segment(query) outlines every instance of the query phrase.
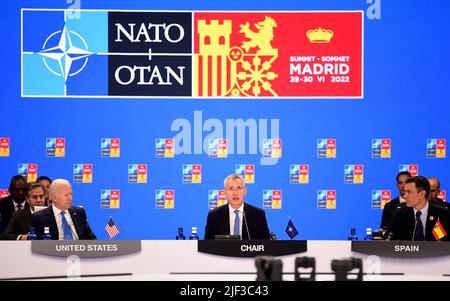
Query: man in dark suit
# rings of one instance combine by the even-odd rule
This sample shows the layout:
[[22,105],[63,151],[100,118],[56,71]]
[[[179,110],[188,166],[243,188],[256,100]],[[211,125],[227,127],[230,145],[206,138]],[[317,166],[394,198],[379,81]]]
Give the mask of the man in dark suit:
[[247,192],[244,179],[240,175],[234,174],[227,177],[224,181],[224,187],[228,200],[228,204],[215,208],[208,213],[207,221],[205,229],[205,239],[215,239],[215,235],[239,235],[244,239],[269,239],[270,235],[264,210],[248,204],[244,202],[244,197]]
[[49,227],[51,237],[55,240],[68,240],[79,239],[81,240],[96,239],[96,237],[92,231],[88,223],[85,210],[80,207],[72,207],[72,189],[70,184],[67,180],[61,179],[57,179],[52,182],[49,192],[52,205],[47,208],[33,214],[31,225],[35,227],[36,236],[41,237],[44,232],[44,227]]
[[27,195],[26,200],[29,208],[15,212],[12,215],[9,223],[4,232],[4,238],[8,240],[27,240],[30,229],[31,217],[34,212],[36,206],[45,206],[45,189],[43,185],[38,183],[33,183],[27,185]]
[[433,241],[440,240],[450,241],[450,213],[447,208],[432,204],[428,201],[430,190],[430,185],[427,179],[421,176],[416,176],[407,180],[404,187],[405,192],[406,206],[398,209],[395,211],[388,229],[389,236],[393,240]]
[[397,188],[399,192],[399,196],[395,198],[389,202],[385,204],[382,215],[382,219],[381,223],[380,228],[386,230],[390,222],[392,217],[395,210],[403,206],[407,202],[404,198],[404,186],[407,179],[411,178],[411,173],[404,171],[397,174],[396,178]]
[[45,204],[46,206],[50,205],[49,193],[49,189],[52,182],[52,181],[49,177],[45,176],[39,176],[36,181],[38,183],[42,184],[45,190]]
[[25,202],[27,181],[22,175],[16,175],[11,178],[9,189],[10,195],[7,197],[0,199],[0,235],[2,234],[9,223],[11,216],[14,212],[19,211],[23,209],[28,209],[27,203]]
[[440,181],[435,177],[429,177],[428,180],[430,184],[430,194],[429,201],[432,203],[436,205],[442,206],[447,208],[450,209],[450,203],[446,202],[438,197],[441,191],[440,188]]

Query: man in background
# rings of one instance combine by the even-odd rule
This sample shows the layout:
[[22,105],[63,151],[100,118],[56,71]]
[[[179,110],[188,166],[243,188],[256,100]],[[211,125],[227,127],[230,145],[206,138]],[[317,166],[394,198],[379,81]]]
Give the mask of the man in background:
[[49,198],[49,189],[52,182],[52,181],[49,177],[45,176],[39,176],[36,181],[38,183],[42,184],[45,190],[45,205],[47,206],[51,204],[51,200]]
[[26,195],[26,189],[27,181],[22,175],[16,175],[11,178],[10,184],[8,189],[10,193],[10,195],[4,198],[0,199],[0,235],[2,234],[9,223],[11,216],[14,212],[19,211],[23,209],[28,209],[28,205],[25,201]]
[[404,190],[404,186],[407,179],[411,178],[411,173],[404,171],[399,173],[396,177],[396,185],[399,192],[399,196],[398,196],[389,202],[385,204],[382,215],[382,219],[380,227],[385,230],[387,229],[390,223],[392,217],[395,210],[406,204],[406,200],[404,198],[405,191]]
[[435,177],[429,177],[428,180],[430,184],[430,196],[429,201],[434,204],[445,207],[450,210],[450,204],[446,202],[438,197],[441,191],[440,186],[440,181]]
[[8,240],[27,240],[30,229],[31,217],[35,210],[35,206],[45,206],[45,189],[43,185],[38,183],[33,183],[28,185],[27,189],[27,193],[26,200],[28,205],[26,209],[15,212],[12,215],[9,223],[4,232],[4,238]]

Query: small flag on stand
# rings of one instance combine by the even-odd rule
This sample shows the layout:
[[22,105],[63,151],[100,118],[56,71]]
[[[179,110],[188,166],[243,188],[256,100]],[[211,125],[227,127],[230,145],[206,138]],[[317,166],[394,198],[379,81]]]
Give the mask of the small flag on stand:
[[111,216],[106,226],[105,225],[105,229],[108,234],[110,238],[110,239],[114,237],[115,236],[120,233],[120,231],[113,220]]
[[298,235],[298,232],[292,221],[290,217],[289,216],[289,220],[285,230],[287,234],[290,238],[291,240],[296,236]]
[[439,240],[447,235],[446,230],[445,232],[444,228],[438,219],[434,227],[433,228],[432,233],[437,241],[438,240]]

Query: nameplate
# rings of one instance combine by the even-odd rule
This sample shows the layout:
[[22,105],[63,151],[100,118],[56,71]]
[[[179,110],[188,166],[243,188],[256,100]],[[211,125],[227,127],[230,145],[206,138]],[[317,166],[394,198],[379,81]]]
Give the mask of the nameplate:
[[351,246],[351,250],[355,252],[373,255],[389,257],[433,257],[450,255],[450,242],[436,241],[437,242],[429,241],[416,242],[412,241],[352,241]]
[[267,256],[279,256],[295,254],[305,252],[307,251],[307,246],[306,241],[302,240],[291,240],[293,241],[279,240],[272,241],[268,240],[200,240],[198,243],[198,250],[199,252],[217,255],[233,257],[244,257]]
[[47,240],[36,240],[31,242],[32,249],[32,253],[34,253],[51,256],[66,257],[73,255],[83,258],[97,258],[126,255],[141,251],[141,240],[135,240],[112,241],[94,240],[79,240],[69,241]]

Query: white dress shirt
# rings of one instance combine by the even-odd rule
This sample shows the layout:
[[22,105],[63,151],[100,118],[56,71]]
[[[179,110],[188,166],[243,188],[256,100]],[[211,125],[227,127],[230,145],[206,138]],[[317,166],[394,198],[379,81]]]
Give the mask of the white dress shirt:
[[[56,222],[58,229],[59,240],[64,240],[64,233],[62,225],[62,219],[60,214],[61,210],[57,208],[52,204],[54,214]],[[75,240],[78,240],[78,237],[71,216],[67,210],[64,211],[64,215],[68,223],[70,228],[71,228],[72,234]]]

